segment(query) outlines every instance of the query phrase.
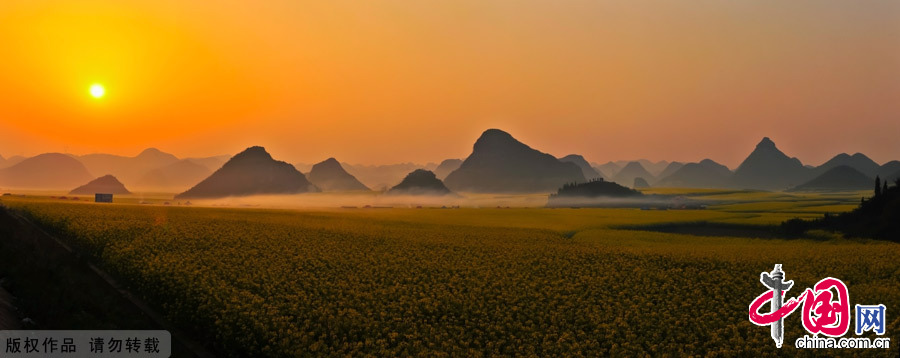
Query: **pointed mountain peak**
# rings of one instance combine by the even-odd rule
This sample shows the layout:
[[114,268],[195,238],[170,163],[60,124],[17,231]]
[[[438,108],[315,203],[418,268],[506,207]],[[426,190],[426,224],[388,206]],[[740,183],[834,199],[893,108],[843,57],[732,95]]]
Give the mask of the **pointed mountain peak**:
[[273,160],[270,154],[266,151],[264,147],[260,146],[252,146],[239,153],[232,158],[231,157],[231,161],[240,160],[250,159],[254,159]]
[[296,170],[294,166],[285,162],[276,160],[262,147],[256,146],[246,149],[233,157],[217,171],[190,189],[176,196],[176,198],[218,198],[232,196],[263,195],[268,194],[293,194],[319,190],[311,184],[303,174]]
[[778,149],[767,136],[757,145],[755,150],[741,163],[735,171],[735,175],[733,185],[742,189],[780,190],[792,187],[809,179],[811,173],[809,168],[804,167],[799,159],[790,157]]
[[334,167],[338,167],[342,165],[334,158],[332,157],[314,165],[315,168],[315,166]]
[[524,145],[513,137],[508,133],[498,129],[488,129],[482,133],[482,134],[475,143],[474,148],[476,150],[484,149],[497,146]]
[[768,149],[777,149],[775,144],[769,137],[765,137],[757,144],[756,148],[759,149],[767,148]]
[[851,158],[851,156],[849,154],[845,153],[841,153],[832,158],[833,159],[840,159],[842,160]]
[[475,143],[472,153],[465,160],[459,168],[449,173],[445,179],[448,188],[458,191],[483,192],[513,192],[530,193],[550,191],[565,183],[586,181],[582,171],[577,165],[560,161],[552,155],[538,151],[515,139],[506,132],[495,129],[489,129],[482,134]]
[[315,172],[337,172],[344,173],[346,172],[342,165],[334,158],[328,158],[328,159],[313,165],[310,173]]
[[367,191],[370,189],[364,185],[353,176],[347,172],[341,164],[334,158],[329,158],[319,163],[313,165],[308,175],[309,180],[320,189],[323,191]]

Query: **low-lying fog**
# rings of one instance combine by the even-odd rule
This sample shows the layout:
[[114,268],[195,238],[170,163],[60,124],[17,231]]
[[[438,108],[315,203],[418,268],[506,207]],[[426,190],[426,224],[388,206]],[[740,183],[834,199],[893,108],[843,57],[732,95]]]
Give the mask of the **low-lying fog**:
[[[191,205],[210,206],[282,208],[328,208],[351,207],[363,208],[392,207],[401,208],[432,207],[498,207],[544,207],[547,203],[547,194],[529,194],[507,195],[483,194],[459,195],[396,195],[377,193],[305,193],[290,195],[264,195],[233,197],[217,199],[198,199],[164,200],[173,205],[184,204],[190,201]],[[161,204],[161,199],[148,198],[141,200],[151,204]]]
[[[174,193],[136,193],[129,195],[116,195],[113,202],[124,204],[167,205],[177,206],[182,205],[220,207],[293,208],[369,208],[466,207],[470,208],[517,207],[597,207],[620,208],[624,207],[639,208],[700,208],[703,203],[677,196],[659,195],[649,195],[631,198],[599,197],[556,197],[548,201],[548,194],[483,194],[468,193],[448,195],[399,195],[374,192],[344,193],[308,193],[285,195],[262,195],[231,197],[215,199],[173,199]],[[77,197],[81,202],[93,202],[93,196],[76,195],[47,191],[27,191],[14,194],[40,197],[55,200],[72,200]]]

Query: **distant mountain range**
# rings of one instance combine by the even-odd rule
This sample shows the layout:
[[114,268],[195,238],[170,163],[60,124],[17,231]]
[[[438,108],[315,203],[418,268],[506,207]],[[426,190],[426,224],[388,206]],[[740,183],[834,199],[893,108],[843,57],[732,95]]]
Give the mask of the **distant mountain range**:
[[342,166],[348,173],[352,175],[365,185],[374,190],[387,190],[401,181],[409,173],[417,169],[422,169],[431,170],[436,168],[437,164],[431,163],[424,165],[413,163],[404,163],[385,165],[357,165],[344,162]]
[[10,166],[14,165],[28,158],[21,156],[15,156],[8,158],[4,158],[1,154],[0,157],[0,169],[6,168]]
[[[589,163],[582,155],[571,154],[558,159],[534,149],[500,130],[491,129],[484,132],[475,143],[472,153],[465,159],[447,159],[438,164],[405,163],[385,165],[356,165],[330,160],[317,164],[323,166],[312,174],[313,165],[298,163],[293,167],[309,174],[308,181],[326,190],[386,190],[398,184],[410,173],[417,169],[430,170],[452,190],[461,192],[538,193],[552,192],[563,184],[600,178],[632,187],[638,177],[654,187],[724,188],[773,190],[838,190],[838,183],[861,182],[860,174],[867,178],[878,177],[892,181],[900,176],[900,161],[894,160],[880,165],[861,153],[837,155],[819,166],[806,165],[782,152],[770,138],[763,138],[734,171],[709,159],[694,163],[640,160],[628,161],[610,161],[604,164]],[[78,156],[69,154],[47,153],[30,158],[18,156],[7,158],[0,156],[0,187],[23,189],[67,189],[82,184],[100,175],[111,174],[132,190],[162,192],[183,191],[196,185],[222,167],[231,158],[227,156],[182,159],[154,148],[149,148],[133,157],[99,153]],[[852,168],[853,172],[843,169],[831,172],[838,167]]]
[[611,178],[617,174],[623,167],[611,161],[604,164],[595,164],[591,166],[600,173],[607,178]]
[[614,162],[621,167],[625,166],[631,162],[636,162],[640,163],[643,168],[654,176],[658,176],[669,164],[669,162],[664,160],[656,162],[651,161],[646,159],[640,159],[636,160],[629,160],[631,161],[621,160]]
[[200,164],[195,159],[183,159],[149,171],[142,175],[141,178],[134,182],[134,186],[142,189],[159,191],[174,190],[182,191],[188,189],[213,173],[214,169],[208,167]]
[[176,199],[187,198],[220,198],[232,196],[241,196],[267,194],[289,194],[319,191],[307,178],[292,165],[282,161],[275,161],[263,147],[255,146],[249,148],[233,157],[214,173],[190,189],[175,196]]
[[150,148],[143,151],[134,157],[129,157],[107,154],[91,154],[74,157],[84,164],[88,171],[97,175],[112,174],[124,182],[134,183],[149,171],[169,165],[180,160],[172,154],[162,152],[155,148]]
[[685,164],[680,162],[671,162],[664,168],[662,172],[658,173],[657,179],[664,179],[673,174],[685,166]]
[[611,180],[623,186],[632,186],[634,183],[636,178],[641,178],[646,182],[655,181],[655,177],[645,169],[641,162],[633,161],[627,163]]
[[705,159],[698,163],[689,163],[682,165],[671,174],[658,181],[656,187],[674,187],[697,188],[719,188],[728,187],[733,174],[728,168],[709,159]]
[[94,178],[81,162],[67,155],[58,153],[47,153],[25,159],[9,167],[0,170],[0,187],[10,187],[24,189],[51,189],[72,188],[88,182]]
[[547,192],[556,191],[563,183],[582,182],[586,180],[581,168],[573,163],[563,162],[551,155],[535,150],[519,141],[506,132],[496,129],[489,129],[480,136],[473,146],[473,151],[463,162],[458,169],[449,174],[444,182],[450,189],[459,192],[526,193]]
[[130,157],[107,154],[91,154],[75,157],[84,164],[93,175],[108,174],[114,175],[123,182],[140,189],[163,190],[183,190],[217,169],[227,160],[229,156],[219,156],[203,158],[195,158],[182,160],[171,154],[163,152],[155,148],[148,148],[134,157]]
[[[674,187],[756,189],[765,190],[849,190],[864,189],[872,185],[862,186],[864,180],[873,184],[874,176],[879,175],[886,178],[895,172],[900,173],[900,161],[891,161],[880,166],[865,155],[858,153],[851,155],[842,152],[818,167],[803,165],[799,159],[790,157],[780,151],[772,140],[766,137],[761,140],[754,149],[735,171],[731,171],[726,167],[708,159],[698,163],[689,163],[669,175],[662,175],[655,186]],[[839,170],[833,169],[844,167]]]
[[[184,190],[194,185],[220,167],[228,160],[229,156],[217,156],[201,158],[179,159],[173,155],[154,148],[148,148],[134,157],[98,153],[78,156],[69,154],[48,153],[29,158],[18,156],[6,159],[0,158],[0,170],[9,169],[0,179],[0,186],[4,186],[23,189],[65,189],[85,182],[100,175],[111,175],[135,188],[145,191],[162,191]],[[23,162],[27,162],[25,167],[11,168]],[[40,178],[45,175],[58,178]]]
[[830,170],[840,166],[846,166],[852,168],[865,175],[873,178],[878,175],[881,168],[878,164],[863,154],[861,153],[856,153],[851,156],[845,153],[841,153],[821,165],[813,170],[813,175],[818,176]]

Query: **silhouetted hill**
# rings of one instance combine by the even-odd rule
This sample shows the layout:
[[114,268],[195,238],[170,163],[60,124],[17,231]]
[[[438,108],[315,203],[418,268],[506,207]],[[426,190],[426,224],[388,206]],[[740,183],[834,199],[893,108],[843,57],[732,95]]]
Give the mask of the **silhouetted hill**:
[[686,164],[679,162],[670,162],[666,167],[657,177],[657,181],[659,181],[673,174],[683,167]]
[[130,157],[101,153],[91,154],[75,157],[84,164],[88,171],[96,175],[107,173],[115,176],[119,179],[127,183],[134,183],[138,181],[146,174],[150,171],[159,168],[178,162],[178,158],[171,154],[163,152],[155,148],[148,148],[143,151],[134,157]]
[[82,184],[94,178],[88,171],[83,164],[68,155],[57,153],[45,153],[22,161],[14,165],[0,170],[0,186],[28,189],[68,189]]
[[567,182],[585,182],[581,168],[574,164],[561,162],[551,155],[533,149],[515,139],[507,133],[496,129],[489,129],[483,133],[474,145],[472,154],[468,156],[458,169],[448,175],[445,182],[448,187],[456,191],[483,192],[512,192],[527,193],[552,191]]
[[113,175],[105,175],[89,182],[69,192],[72,195],[92,195],[97,193],[116,194],[131,194],[122,183],[117,180]]
[[900,170],[897,171],[892,174],[885,176],[885,180],[889,182],[894,182],[898,180],[900,180]]
[[410,173],[397,185],[390,189],[387,193],[394,195],[448,195],[453,193],[435,176],[433,172],[422,169],[417,169]]
[[638,177],[644,178],[646,180],[653,180],[656,178],[644,168],[639,162],[634,161],[627,164],[614,176],[612,180],[617,183],[624,185],[630,185],[634,183],[634,179]]
[[459,159],[446,159],[440,163],[434,171],[436,177],[440,179],[444,179],[448,175],[455,170],[462,164],[463,160]]
[[644,178],[640,177],[636,177],[634,180],[633,186],[632,187],[636,189],[643,188],[650,188],[650,185]]
[[317,188],[308,181],[305,176],[288,163],[274,160],[263,147],[256,146],[249,148],[233,157],[214,173],[190,189],[176,196],[176,198],[219,198],[231,196],[241,196],[263,194],[290,194],[317,191]]
[[353,176],[346,172],[338,161],[333,158],[329,158],[324,161],[313,165],[308,175],[309,180],[322,191],[369,191],[369,188],[364,185]]
[[585,179],[590,180],[599,178],[606,179],[602,174],[597,171],[587,162],[583,156],[575,154],[571,154],[566,156],[558,159],[561,160],[559,161],[572,163],[578,165],[581,169]]
[[707,188],[722,188],[728,186],[732,176],[732,172],[728,168],[709,159],[705,159],[698,163],[689,163],[685,164],[679,169],[670,175],[663,178],[654,185],[657,187]]
[[886,163],[881,166],[877,175],[883,178],[887,178],[890,177],[896,173],[900,172],[900,161],[895,160]]
[[815,168],[814,173],[815,176],[819,176],[828,171],[839,166],[847,166],[853,168],[866,176],[873,177],[879,173],[880,166],[862,153],[856,153],[851,156],[845,153],[841,153],[818,167]]
[[861,190],[871,189],[875,180],[867,176],[856,169],[846,165],[840,165],[829,170],[806,183],[790,189],[787,191],[838,191]]
[[368,187],[377,190],[381,190],[389,188],[396,183],[400,182],[407,174],[414,170],[426,168],[424,165],[413,163],[404,163],[385,165],[356,165],[343,162],[342,166],[346,171]]
[[213,173],[213,170],[190,159],[183,159],[156,169],[150,170],[134,183],[133,187],[147,190],[178,191],[182,191],[191,187]]
[[812,176],[812,171],[804,166],[798,159],[789,157],[776,148],[776,144],[766,137],[757,145],[755,149],[741,164],[734,173],[733,180],[733,186],[739,188],[770,190],[783,190],[808,181]]

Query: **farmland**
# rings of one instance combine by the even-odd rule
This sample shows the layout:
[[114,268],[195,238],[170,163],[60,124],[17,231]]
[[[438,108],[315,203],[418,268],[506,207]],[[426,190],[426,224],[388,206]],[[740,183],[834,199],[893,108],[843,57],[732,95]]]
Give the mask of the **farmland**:
[[85,254],[105,270],[112,273],[177,324],[198,332],[216,351],[233,356],[355,355],[500,356],[733,356],[822,355],[825,351],[796,351],[792,340],[805,334],[798,312],[785,320],[785,348],[776,350],[766,327],[755,327],[747,318],[747,305],[764,290],[758,275],[781,262],[797,293],[828,275],[839,278],[849,285],[851,304],[885,304],[888,308],[887,336],[893,339],[891,350],[826,351],[830,355],[896,356],[900,316],[892,313],[900,303],[900,244],[832,236],[789,239],[701,236],[636,230],[632,228],[664,223],[699,222],[770,225],[795,217],[814,217],[851,208],[860,196],[794,195],[759,192],[684,191],[685,196],[718,200],[706,210],[683,210],[498,208],[424,209],[233,208],[119,204],[106,205],[35,197],[4,197],[1,203],[26,215]]

